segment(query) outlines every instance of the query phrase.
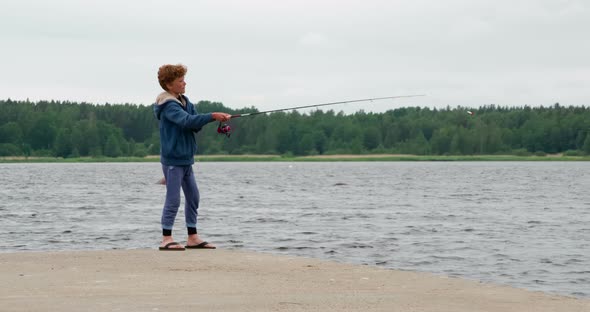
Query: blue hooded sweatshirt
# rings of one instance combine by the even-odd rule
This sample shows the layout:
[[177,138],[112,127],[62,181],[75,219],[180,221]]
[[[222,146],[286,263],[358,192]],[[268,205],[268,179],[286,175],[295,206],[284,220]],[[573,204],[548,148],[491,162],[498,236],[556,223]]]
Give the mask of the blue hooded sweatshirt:
[[211,113],[203,114],[198,114],[194,106],[185,95],[181,95],[179,100],[167,92],[163,92],[157,97],[156,102],[153,106],[155,116],[159,121],[161,152],[161,164],[169,166],[181,166],[192,165],[194,162],[194,156],[197,150],[197,145],[194,136],[194,132],[198,132],[203,126],[214,120]]

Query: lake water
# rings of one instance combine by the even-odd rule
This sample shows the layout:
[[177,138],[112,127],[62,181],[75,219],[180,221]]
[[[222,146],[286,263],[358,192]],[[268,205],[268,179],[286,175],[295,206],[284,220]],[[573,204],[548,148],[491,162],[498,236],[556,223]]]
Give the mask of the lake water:
[[[430,272],[579,297],[590,297],[590,162],[279,162],[215,163],[207,162],[194,165],[201,194],[199,230],[202,237],[222,248],[249,250],[318,258],[397,269]],[[160,163],[81,163],[77,164],[0,164],[0,252],[33,251],[157,248],[161,233],[159,222],[166,188],[155,183],[162,176]],[[174,232],[175,237],[182,242],[185,238],[184,218],[181,207]]]

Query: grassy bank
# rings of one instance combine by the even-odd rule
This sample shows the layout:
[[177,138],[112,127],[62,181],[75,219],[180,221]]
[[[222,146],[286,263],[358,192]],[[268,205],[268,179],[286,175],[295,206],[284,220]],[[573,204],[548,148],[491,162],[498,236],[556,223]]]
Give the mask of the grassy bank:
[[[443,156],[433,155],[428,156],[414,155],[403,155],[382,154],[378,155],[329,155],[307,156],[255,155],[199,155],[195,157],[195,161],[208,162],[216,162],[229,161],[236,162],[259,161],[369,161],[590,161],[590,156],[564,156],[560,155],[532,156],[494,155]],[[88,157],[74,158],[26,157],[4,157],[0,158],[0,163],[74,163],[97,162],[159,162],[159,156],[149,156],[147,157],[120,157],[116,158],[102,157],[94,158]]]

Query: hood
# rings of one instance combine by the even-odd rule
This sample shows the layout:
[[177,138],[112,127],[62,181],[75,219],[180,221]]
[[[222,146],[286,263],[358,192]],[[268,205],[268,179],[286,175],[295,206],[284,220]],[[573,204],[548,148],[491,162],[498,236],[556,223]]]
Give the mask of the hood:
[[156,117],[159,121],[160,115],[164,108],[169,104],[174,102],[179,104],[183,106],[184,107],[186,106],[186,102],[184,98],[184,96],[181,96],[182,101],[176,98],[170,93],[166,92],[162,92],[157,96],[156,101],[154,105],[154,113]]
[[184,106],[185,106],[185,103],[183,103],[172,95],[171,93],[165,91],[159,94],[156,99],[156,105],[161,105],[169,101],[174,101]]

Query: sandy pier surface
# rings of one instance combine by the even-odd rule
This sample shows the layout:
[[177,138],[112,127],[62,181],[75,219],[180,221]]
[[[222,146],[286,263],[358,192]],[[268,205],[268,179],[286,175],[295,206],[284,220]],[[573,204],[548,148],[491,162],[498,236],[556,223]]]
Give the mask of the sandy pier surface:
[[375,267],[351,265],[313,259],[248,252],[220,250],[187,250],[183,252],[163,252],[155,250],[116,250],[106,251],[0,253],[0,311],[401,311],[498,311],[536,311],[590,311],[590,300],[558,296],[455,278],[448,278],[430,274],[389,270]]

